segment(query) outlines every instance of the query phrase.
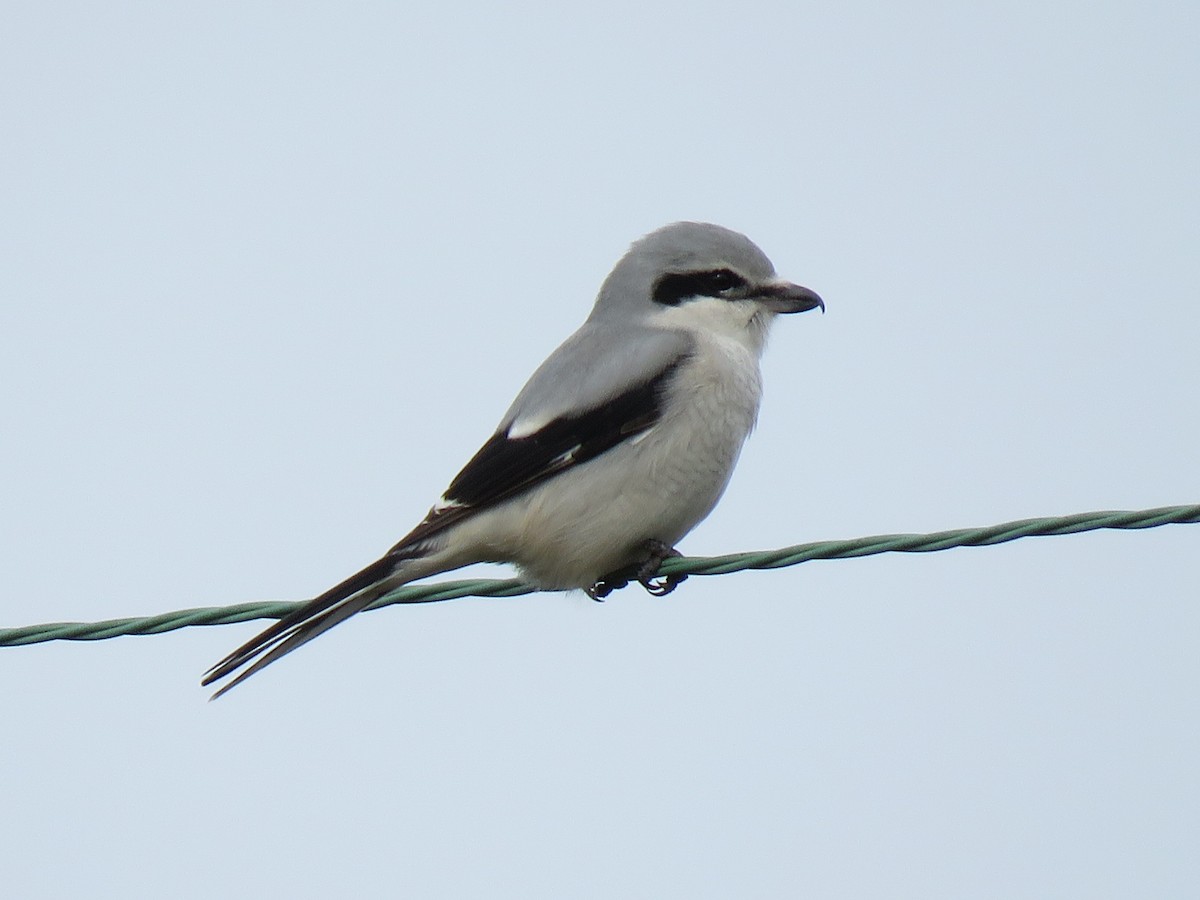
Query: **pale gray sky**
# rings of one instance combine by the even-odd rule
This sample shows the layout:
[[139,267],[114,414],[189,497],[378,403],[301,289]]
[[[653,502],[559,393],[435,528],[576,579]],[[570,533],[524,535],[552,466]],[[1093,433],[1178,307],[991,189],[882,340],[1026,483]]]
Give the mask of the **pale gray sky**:
[[[372,559],[413,525],[490,430],[531,369],[585,317],[599,282],[632,238],[681,217],[714,221],[749,233],[786,276],[820,291],[830,311],[781,321],[768,352],[763,416],[722,507],[682,545],[697,555],[1083,511],[1198,502],[1200,9],[1195,3],[743,4],[555,4],[21,4],[8,7],[1,42],[0,462],[1,626],[311,596]],[[6,892],[15,897],[1070,897],[1194,897],[1200,880],[1198,527],[1175,527],[1027,541],[996,548],[810,564],[773,573],[694,579],[666,600],[627,590],[602,605],[564,594],[391,609],[356,619],[211,706],[198,675],[260,626],[247,624],[136,638],[0,650]]]

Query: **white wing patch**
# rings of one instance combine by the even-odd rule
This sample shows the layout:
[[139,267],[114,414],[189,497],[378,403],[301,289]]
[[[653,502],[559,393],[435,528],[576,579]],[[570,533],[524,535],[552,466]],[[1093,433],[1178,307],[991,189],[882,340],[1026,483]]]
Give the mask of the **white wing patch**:
[[515,420],[507,429],[506,436],[511,440],[517,440],[531,436],[544,429],[553,419],[544,416],[540,417],[532,416],[528,418]]
[[456,500],[443,496],[434,504],[430,511],[430,516],[434,516],[442,513],[448,510],[457,508],[461,508],[466,505]]
[[569,465],[575,462],[577,453],[582,449],[582,444],[577,444],[567,451],[559,455],[552,460],[551,465],[556,468]]

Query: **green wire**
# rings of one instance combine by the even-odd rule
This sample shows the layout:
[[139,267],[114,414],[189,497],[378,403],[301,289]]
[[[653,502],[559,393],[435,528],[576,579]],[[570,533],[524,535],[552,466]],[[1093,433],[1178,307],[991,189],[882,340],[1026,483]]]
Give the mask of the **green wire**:
[[[793,566],[810,560],[854,558],[888,552],[933,552],[958,547],[988,546],[1031,536],[1053,536],[1103,529],[1140,529],[1200,522],[1200,504],[1133,511],[1111,511],[1022,520],[985,527],[920,534],[878,535],[849,540],[808,543],[769,551],[748,552],[716,557],[679,557],[665,561],[661,574],[717,575],[752,569],[767,569]],[[148,617],[125,618],[89,623],[59,623],[0,629],[0,646],[16,646],[57,640],[88,641],[127,635],[157,634],[190,626],[231,624],[257,619],[279,619],[303,604],[292,602],[259,602],[229,606],[181,610]],[[401,603],[432,602],[469,596],[510,597],[534,592],[536,588],[519,580],[461,580],[403,586],[377,600],[370,609]]]

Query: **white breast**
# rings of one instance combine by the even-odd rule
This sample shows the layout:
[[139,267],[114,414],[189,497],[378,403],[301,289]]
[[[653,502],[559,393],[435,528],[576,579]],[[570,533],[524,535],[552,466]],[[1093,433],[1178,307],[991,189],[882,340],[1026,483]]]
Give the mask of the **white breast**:
[[758,361],[770,316],[758,321],[750,304],[701,300],[665,310],[654,324],[689,331],[694,338],[693,351],[669,383],[661,420],[645,432],[590,461],[557,476],[514,499],[463,522],[455,543],[473,546],[476,558],[515,562],[529,579],[547,589],[586,588],[611,572],[644,559],[646,542],[654,538],[672,547],[712,511],[728,483],[744,442],[755,422],[762,392]]

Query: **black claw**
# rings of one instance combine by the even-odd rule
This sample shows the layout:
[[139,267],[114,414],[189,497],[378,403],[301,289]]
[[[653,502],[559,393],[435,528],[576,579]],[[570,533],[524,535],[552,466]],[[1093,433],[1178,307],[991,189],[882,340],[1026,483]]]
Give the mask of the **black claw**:
[[598,581],[585,591],[591,599],[597,602],[603,602],[606,597],[615,590],[623,588],[628,585],[628,579],[624,578],[618,573],[614,573]]
[[639,564],[631,565],[603,577],[585,591],[591,599],[600,602],[612,592],[627,587],[631,580],[635,580],[644,587],[647,592],[654,596],[664,596],[670,593],[688,577],[684,574],[656,576],[663,561],[670,558],[682,556],[680,552],[657,540],[649,540],[647,546],[648,557]]
[[680,584],[688,578],[687,574],[673,574],[664,576],[659,579],[639,579],[639,582],[647,592],[656,597],[661,597],[671,593]]
[[642,586],[653,596],[664,596],[674,590],[688,576],[684,575],[667,575],[660,578],[655,578],[663,561],[670,558],[681,556],[680,552],[658,540],[650,540],[648,544],[649,555],[639,568],[637,579]]

